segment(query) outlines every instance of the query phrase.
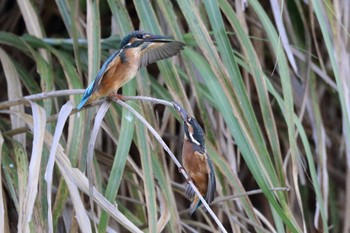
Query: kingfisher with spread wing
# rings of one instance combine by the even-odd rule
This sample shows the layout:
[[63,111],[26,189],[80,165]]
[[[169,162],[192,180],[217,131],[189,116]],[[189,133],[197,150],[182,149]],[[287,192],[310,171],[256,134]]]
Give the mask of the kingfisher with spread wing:
[[139,67],[147,65],[163,59],[171,57],[180,53],[184,46],[183,42],[176,41],[167,36],[156,35],[140,30],[136,30],[127,35],[121,42],[119,50],[115,51],[104,63],[98,73],[95,79],[87,88],[77,109],[79,110],[85,106],[102,97],[106,97],[114,94],[117,95],[118,89],[133,78],[136,74]]

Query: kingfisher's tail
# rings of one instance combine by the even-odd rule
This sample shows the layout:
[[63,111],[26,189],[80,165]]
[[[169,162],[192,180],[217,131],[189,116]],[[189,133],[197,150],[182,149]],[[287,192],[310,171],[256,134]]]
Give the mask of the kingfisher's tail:
[[201,203],[202,204],[199,198],[197,197],[199,196],[195,196],[192,203],[191,204],[189,211],[189,215],[192,215],[199,206],[200,208]]
[[89,99],[90,96],[86,97],[85,98],[83,97],[81,101],[77,107],[77,110],[79,110],[83,108],[86,104],[87,102],[90,98]]
[[95,97],[94,97],[96,92],[94,92],[95,81],[93,81],[87,88],[84,93],[82,99],[77,108],[77,110],[79,110],[85,106],[86,105],[90,103],[97,98]]

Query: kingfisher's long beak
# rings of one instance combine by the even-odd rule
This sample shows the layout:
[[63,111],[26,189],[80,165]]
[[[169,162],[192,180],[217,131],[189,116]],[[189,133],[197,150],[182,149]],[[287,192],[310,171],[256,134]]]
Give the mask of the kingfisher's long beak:
[[176,101],[172,101],[174,107],[177,111],[180,116],[183,120],[185,122],[187,121],[188,117],[188,116],[187,112],[183,109],[181,105],[179,105]]
[[155,35],[150,35],[149,37],[145,38],[145,42],[161,43],[167,43],[175,41],[170,37],[169,36]]

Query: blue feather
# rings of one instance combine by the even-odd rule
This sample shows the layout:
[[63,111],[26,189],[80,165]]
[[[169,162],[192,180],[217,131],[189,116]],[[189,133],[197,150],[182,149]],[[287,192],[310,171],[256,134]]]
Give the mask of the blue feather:
[[205,198],[205,199],[209,205],[213,200],[216,189],[216,180],[214,171],[214,167],[212,162],[210,158],[208,157],[207,156],[207,160],[209,167],[210,171],[209,172],[209,181],[207,192]]
[[96,79],[87,87],[87,88],[84,93],[82,99],[77,108],[77,110],[79,110],[84,107],[84,106],[90,97],[93,92],[94,86]]
[[193,213],[194,213],[196,209],[200,207],[202,203],[199,199],[196,205],[193,205],[193,202],[189,210],[189,215],[193,215]]
[[83,95],[82,99],[77,108],[77,110],[79,110],[84,107],[84,106],[89,99],[90,97],[96,89],[96,87],[100,82],[110,63],[118,56],[121,51],[122,50],[118,50],[108,57],[108,58],[104,63],[98,73],[94,81],[88,86]]

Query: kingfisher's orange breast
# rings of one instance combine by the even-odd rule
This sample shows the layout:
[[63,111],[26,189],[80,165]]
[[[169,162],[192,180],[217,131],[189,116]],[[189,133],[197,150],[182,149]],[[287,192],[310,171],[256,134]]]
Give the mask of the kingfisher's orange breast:
[[184,142],[183,151],[182,156],[183,154],[182,162],[183,160],[183,165],[185,169],[188,174],[194,181],[199,191],[203,196],[207,193],[209,178],[208,162],[205,154],[202,154],[198,152],[194,152],[192,144],[185,140]]
[[136,74],[140,64],[139,49],[135,48],[136,49],[129,49],[125,51],[125,58],[123,63],[120,56],[117,56],[109,65],[106,70],[96,91],[101,96],[107,96],[118,91],[118,89],[133,78]]

